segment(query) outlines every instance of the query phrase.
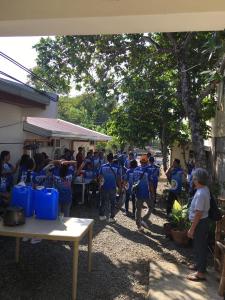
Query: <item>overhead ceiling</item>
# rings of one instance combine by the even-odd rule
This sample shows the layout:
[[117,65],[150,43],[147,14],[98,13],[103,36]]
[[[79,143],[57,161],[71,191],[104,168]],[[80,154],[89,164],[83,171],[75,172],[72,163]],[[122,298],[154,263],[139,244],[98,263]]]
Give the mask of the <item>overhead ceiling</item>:
[[100,34],[123,33],[151,32],[160,31],[186,31],[209,30],[221,30],[225,28],[225,0],[37,0],[21,0],[17,1],[13,0],[0,0],[0,36],[7,36],[44,35],[69,34]]

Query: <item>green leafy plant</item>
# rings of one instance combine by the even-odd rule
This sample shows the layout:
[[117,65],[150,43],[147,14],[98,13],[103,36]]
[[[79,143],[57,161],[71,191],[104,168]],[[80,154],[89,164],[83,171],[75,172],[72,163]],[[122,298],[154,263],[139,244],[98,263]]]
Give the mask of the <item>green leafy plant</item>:
[[190,222],[188,218],[188,209],[187,205],[183,205],[185,206],[180,206],[180,208],[173,208],[172,213],[172,214],[171,218],[173,227],[179,230],[185,230],[190,228]]

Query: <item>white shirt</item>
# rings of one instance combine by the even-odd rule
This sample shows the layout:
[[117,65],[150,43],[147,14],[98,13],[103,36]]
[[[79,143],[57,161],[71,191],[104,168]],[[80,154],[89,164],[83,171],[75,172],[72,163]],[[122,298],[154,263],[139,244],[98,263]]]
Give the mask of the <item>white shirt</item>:
[[207,218],[208,217],[208,213],[210,206],[210,192],[207,186],[204,186],[204,187],[197,189],[197,190],[192,200],[191,205],[189,211],[189,220],[192,221],[194,220],[195,214],[197,210],[202,212],[202,216],[201,219]]

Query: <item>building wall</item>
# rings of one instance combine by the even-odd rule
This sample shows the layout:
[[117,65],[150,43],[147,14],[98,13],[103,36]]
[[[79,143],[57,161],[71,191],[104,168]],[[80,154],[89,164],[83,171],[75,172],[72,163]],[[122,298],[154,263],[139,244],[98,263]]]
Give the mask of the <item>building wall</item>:
[[41,109],[36,107],[23,108],[22,112],[24,117],[40,117],[53,118],[57,118],[58,112],[58,103],[53,101],[50,101],[50,104],[46,106],[46,108],[45,109]]
[[0,103],[0,152],[4,150],[7,150],[11,152],[11,158],[13,163],[15,163],[21,154],[22,153],[23,145],[23,117],[22,110],[20,107],[13,105],[1,102]]
[[[182,168],[186,169],[186,167],[185,160],[186,159],[187,162],[189,159],[189,153],[192,149],[191,144],[189,144],[183,148],[177,145],[175,145],[171,148],[170,155],[170,165],[171,165],[174,159],[179,159],[181,163]],[[184,158],[185,156],[185,159]]]
[[78,149],[79,147],[83,147],[85,149],[85,153],[88,153],[86,152],[92,149],[94,150],[95,149],[95,145],[91,145],[90,142],[82,141],[74,141],[73,144],[73,149],[75,152],[75,154],[78,153]]
[[[46,106],[46,109],[33,107],[34,108],[25,108],[7,103],[4,102],[0,102],[0,151],[7,150],[11,152],[11,161],[14,165],[23,153],[24,140],[31,138],[38,138],[38,136],[23,131],[23,121],[26,116],[51,117],[53,118],[57,117],[57,103],[52,101],[51,100],[50,105]],[[51,152],[51,149],[46,149],[45,148],[46,152]],[[64,142],[66,146],[69,144]]]

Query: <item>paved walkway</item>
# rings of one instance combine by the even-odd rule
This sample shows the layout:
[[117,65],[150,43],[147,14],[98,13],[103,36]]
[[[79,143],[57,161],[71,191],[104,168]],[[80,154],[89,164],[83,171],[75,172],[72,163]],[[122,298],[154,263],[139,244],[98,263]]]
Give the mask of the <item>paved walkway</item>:
[[224,299],[219,296],[217,291],[218,287],[218,283],[217,276],[213,269],[208,270],[207,281],[205,282],[191,282],[185,278],[189,272],[185,266],[181,264],[175,264],[170,262],[162,261],[155,261],[150,263],[150,270],[149,287],[148,300],[219,300]]

